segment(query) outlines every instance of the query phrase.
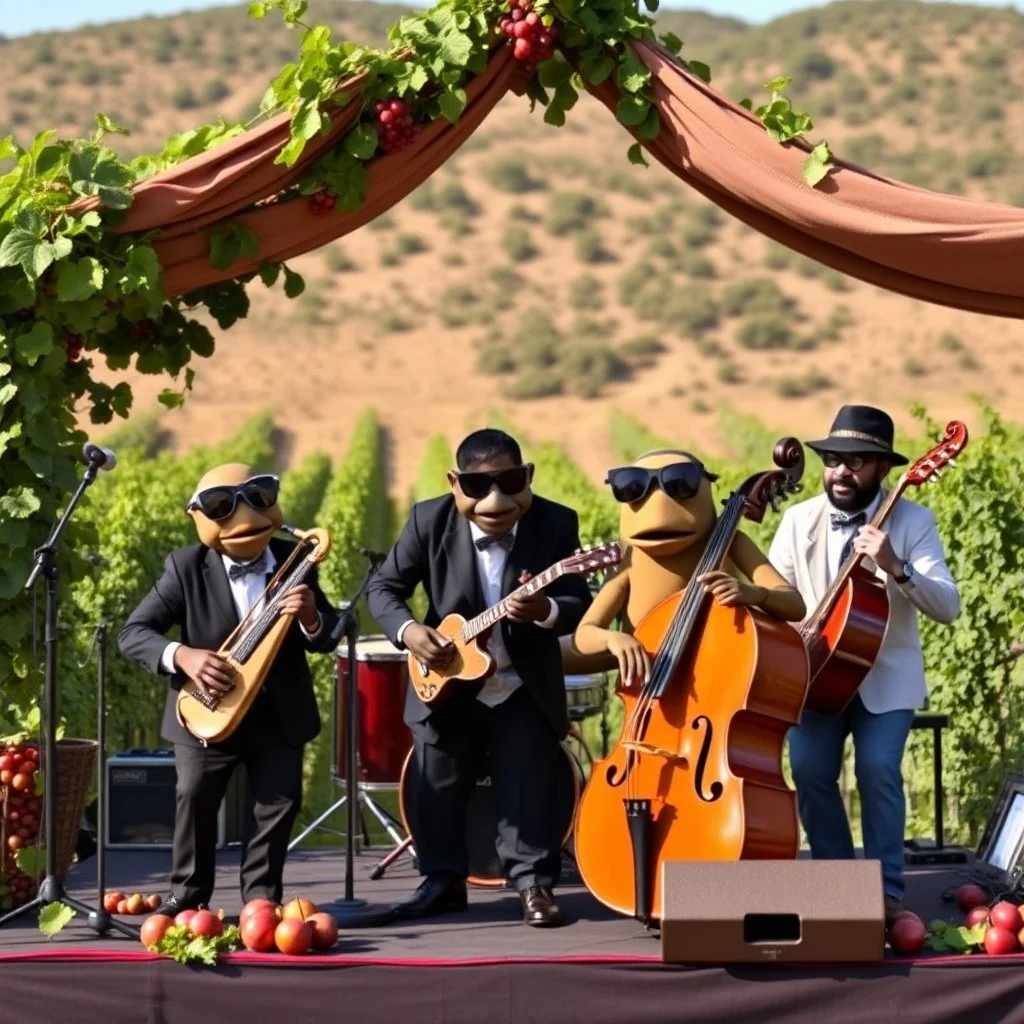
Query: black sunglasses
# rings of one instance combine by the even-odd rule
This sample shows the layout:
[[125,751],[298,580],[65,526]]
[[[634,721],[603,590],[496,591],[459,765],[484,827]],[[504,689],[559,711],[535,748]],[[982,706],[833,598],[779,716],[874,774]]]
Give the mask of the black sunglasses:
[[186,512],[196,507],[209,519],[215,521],[226,519],[234,513],[239,499],[244,500],[252,509],[263,510],[271,508],[278,500],[280,486],[278,477],[268,474],[253,477],[238,485],[224,485],[211,487],[197,493],[186,507]]
[[616,468],[609,471],[605,482],[610,485],[613,497],[620,503],[632,503],[644,501],[654,487],[659,487],[672,500],[685,500],[693,497],[698,493],[702,479],[716,480],[718,475],[710,473],[700,462],[678,462],[656,469],[635,466]]
[[529,464],[500,470],[456,472],[455,476],[464,495],[472,499],[482,499],[489,493],[493,486],[497,486],[500,492],[507,496],[513,496],[522,492],[528,486],[534,465]]
[[836,468],[841,464],[845,465],[851,472],[857,472],[869,463],[876,461],[874,456],[828,452],[821,456],[823,464],[829,468]]

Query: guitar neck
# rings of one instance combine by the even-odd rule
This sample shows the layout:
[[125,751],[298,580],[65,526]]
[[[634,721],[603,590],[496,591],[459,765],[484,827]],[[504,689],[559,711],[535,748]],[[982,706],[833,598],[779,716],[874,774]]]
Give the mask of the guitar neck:
[[[862,558],[861,554],[853,552],[841,567],[829,588],[805,626],[805,630],[818,628],[831,611],[838,597],[853,571]],[[908,485],[908,476],[904,474],[883,501],[870,522],[871,526],[879,529],[885,524]]]
[[514,598],[531,596],[548,586],[565,572],[560,561],[521,586],[494,605],[467,622],[462,631],[462,639],[467,643],[507,616],[511,602]]

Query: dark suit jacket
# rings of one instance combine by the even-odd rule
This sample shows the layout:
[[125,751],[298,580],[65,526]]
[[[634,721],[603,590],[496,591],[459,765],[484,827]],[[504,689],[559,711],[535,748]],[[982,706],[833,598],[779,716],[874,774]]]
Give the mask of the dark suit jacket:
[[[173,551],[167,557],[162,577],[130,616],[119,634],[120,652],[155,673],[162,674],[161,656],[169,640],[165,634],[174,626],[180,626],[182,644],[201,649],[217,651],[239,622],[221,554],[199,543]],[[286,741],[297,747],[317,736],[321,723],[305,651],[329,652],[336,643],[332,633],[339,619],[320,589],[314,572],[306,581],[314,593],[321,620],[320,630],[308,640],[295,622],[266,677],[258,702],[272,700]],[[162,737],[173,743],[198,743],[178,722],[176,711],[177,692],[187,680],[182,673],[171,676],[162,725]],[[293,542],[274,538],[269,545],[279,567],[294,547]]]
[[[401,625],[413,616],[406,603],[418,583],[423,582],[429,601],[425,624],[435,626],[448,614],[457,613],[469,619],[485,609],[478,578],[476,554],[468,522],[458,511],[451,495],[415,504],[400,537],[371,581],[367,594],[371,613],[394,644]],[[544,592],[560,606],[554,627],[546,630],[533,623],[501,622],[503,638],[514,669],[562,738],[568,730],[564,677],[558,636],[573,633],[592,599],[583,576],[572,574],[560,577]],[[503,597],[516,588],[519,575],[525,570],[535,575],[579,549],[578,515],[571,509],[536,496],[519,523],[514,544],[507,561],[502,588]],[[425,721],[432,713],[409,686],[404,719],[411,725]],[[480,689],[467,686],[446,700],[475,698]]]

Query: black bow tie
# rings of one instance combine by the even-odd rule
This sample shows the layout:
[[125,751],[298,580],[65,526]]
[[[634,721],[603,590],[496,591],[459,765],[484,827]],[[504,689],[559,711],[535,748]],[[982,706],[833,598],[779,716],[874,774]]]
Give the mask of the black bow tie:
[[495,546],[499,547],[505,551],[510,552],[514,544],[514,535],[510,530],[504,533],[495,535],[483,535],[475,539],[475,546],[479,551],[483,551],[491,547]]
[[228,567],[228,576],[231,581],[236,581],[244,578],[249,575],[258,573],[265,574],[266,570],[265,552],[255,559],[245,563],[232,562]]
[[831,529],[840,529],[848,527],[858,527],[864,525],[867,521],[867,517],[866,512],[862,511],[853,515],[849,515],[839,512],[830,514]]

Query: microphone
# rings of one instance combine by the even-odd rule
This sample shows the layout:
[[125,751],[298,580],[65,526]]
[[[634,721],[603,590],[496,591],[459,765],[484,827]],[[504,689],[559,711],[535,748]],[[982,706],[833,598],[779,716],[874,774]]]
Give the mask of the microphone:
[[382,563],[387,558],[387,553],[376,551],[370,549],[362,548],[360,551],[361,556],[368,560],[372,566],[376,566]]
[[117,462],[115,454],[110,450],[99,446],[90,442],[83,445],[82,453],[83,457],[87,464],[94,465],[105,471],[109,471],[116,467]]

